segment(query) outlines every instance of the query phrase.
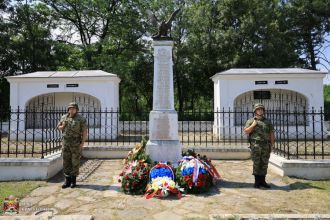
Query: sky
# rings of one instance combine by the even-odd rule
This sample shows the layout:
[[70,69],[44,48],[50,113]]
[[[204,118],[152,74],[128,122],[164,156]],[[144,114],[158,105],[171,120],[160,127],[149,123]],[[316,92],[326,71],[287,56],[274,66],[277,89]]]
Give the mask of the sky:
[[[326,64],[322,59],[320,61],[323,65],[318,65],[317,68],[323,71],[327,71],[328,73],[325,77],[323,81],[324,84],[326,84],[330,85],[330,72],[329,74],[330,68],[330,64]],[[325,38],[329,41],[326,43],[325,43],[321,49],[323,51],[325,58],[330,61],[330,42],[329,44],[330,38],[330,34]],[[323,66],[324,65],[327,66],[328,70]]]

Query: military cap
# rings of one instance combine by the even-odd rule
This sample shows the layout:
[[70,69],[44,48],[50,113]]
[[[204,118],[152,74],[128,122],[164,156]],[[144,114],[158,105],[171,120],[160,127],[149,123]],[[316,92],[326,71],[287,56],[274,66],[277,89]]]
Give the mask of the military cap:
[[265,108],[263,104],[261,103],[256,103],[254,106],[253,112],[254,111],[255,113],[256,109],[261,108],[264,110],[265,110]]
[[72,102],[68,104],[70,105],[67,106],[68,111],[70,108],[77,108],[75,109],[79,110],[78,104],[76,102]]

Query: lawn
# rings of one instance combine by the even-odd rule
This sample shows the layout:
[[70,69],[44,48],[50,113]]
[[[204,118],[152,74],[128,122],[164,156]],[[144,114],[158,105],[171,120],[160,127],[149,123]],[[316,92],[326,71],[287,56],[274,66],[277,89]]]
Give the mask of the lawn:
[[45,182],[39,181],[15,181],[17,182],[12,181],[10,182],[0,182],[0,202],[1,206],[0,211],[0,215],[4,214],[3,213],[3,199],[11,195],[15,196],[17,198],[21,199],[23,198],[32,191],[37,188],[45,185]]

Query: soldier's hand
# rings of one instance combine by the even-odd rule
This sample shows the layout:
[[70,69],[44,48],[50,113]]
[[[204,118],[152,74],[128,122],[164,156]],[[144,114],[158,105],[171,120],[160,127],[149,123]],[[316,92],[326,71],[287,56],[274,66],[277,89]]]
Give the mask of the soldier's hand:
[[63,130],[64,129],[66,124],[64,123],[66,122],[62,122],[58,125],[58,129]]
[[254,120],[251,126],[254,127],[257,125],[257,121],[255,120]]

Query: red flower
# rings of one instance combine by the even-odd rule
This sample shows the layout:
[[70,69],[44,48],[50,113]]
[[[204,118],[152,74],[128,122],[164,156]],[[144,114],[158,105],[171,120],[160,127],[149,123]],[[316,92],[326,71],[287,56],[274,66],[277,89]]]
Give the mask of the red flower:
[[125,175],[124,174],[124,172],[122,172],[118,175],[121,176]]
[[133,173],[133,176],[137,176],[137,172],[135,170]]
[[121,179],[118,179],[119,184],[121,181]]
[[129,188],[129,184],[126,184],[125,187],[125,189],[128,189]]
[[137,166],[136,171],[139,171],[141,169],[138,167]]
[[128,174],[127,176],[126,174],[125,179],[128,180],[129,178]]

